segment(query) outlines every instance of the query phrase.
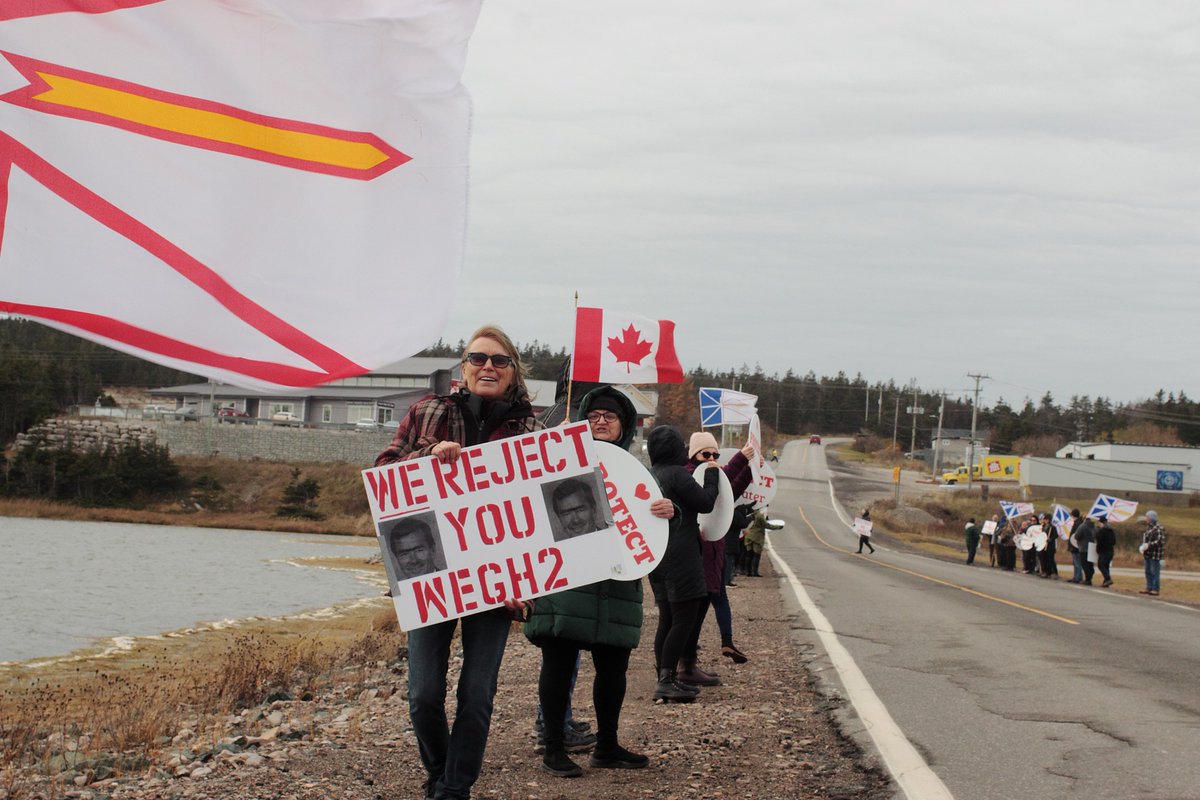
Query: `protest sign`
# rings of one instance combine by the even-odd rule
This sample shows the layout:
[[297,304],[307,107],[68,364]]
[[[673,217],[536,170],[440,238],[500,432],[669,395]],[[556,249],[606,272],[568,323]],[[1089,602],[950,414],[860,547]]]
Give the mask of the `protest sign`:
[[[752,505],[754,509],[760,510],[768,506],[773,500],[777,492],[776,477],[774,470],[764,459],[759,465],[753,481],[736,500],[735,505]],[[722,466],[726,465],[739,450],[735,448],[724,448],[719,451],[720,455],[718,462]]]
[[990,537],[994,535],[998,526],[996,520],[988,520],[983,523],[981,531],[982,534]]
[[718,469],[718,496],[712,512],[696,515],[701,535],[707,541],[715,541],[723,538],[732,523],[735,504],[732,489],[728,478],[717,464],[706,462],[697,466],[692,475],[699,484],[704,485],[706,469]]
[[856,535],[870,537],[872,532],[873,524],[871,520],[864,519],[860,517],[853,520],[853,528]]
[[753,451],[749,461],[754,481],[758,482],[761,467],[765,462],[762,451],[761,423],[758,415],[754,414],[751,418],[748,428],[747,441]]
[[531,598],[608,579],[637,579],[654,568],[665,549],[668,523],[649,514],[650,503],[662,495],[644,467],[619,448],[594,444],[587,423],[577,423],[465,448],[455,460],[445,464],[433,456],[393,463],[362,472],[400,627],[408,630],[502,606],[506,600]]

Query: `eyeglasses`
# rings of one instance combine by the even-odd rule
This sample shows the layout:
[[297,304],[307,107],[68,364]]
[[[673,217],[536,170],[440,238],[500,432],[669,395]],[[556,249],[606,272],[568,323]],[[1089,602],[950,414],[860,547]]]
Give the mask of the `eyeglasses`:
[[585,416],[590,423],[597,423],[601,421],[608,423],[614,422],[618,420],[618,414],[611,411],[592,411]]
[[701,451],[698,455],[703,459],[709,459],[714,460],[718,459],[720,455],[719,452],[709,451]]
[[509,367],[513,362],[513,358],[509,356],[501,354],[488,354],[480,352],[468,352],[463,361],[477,367],[483,367],[490,360],[493,366],[498,369],[503,369]]

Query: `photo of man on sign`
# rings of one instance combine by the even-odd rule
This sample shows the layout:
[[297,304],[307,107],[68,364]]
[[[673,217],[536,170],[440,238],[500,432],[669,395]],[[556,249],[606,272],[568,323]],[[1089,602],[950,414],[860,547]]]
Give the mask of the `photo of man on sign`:
[[432,512],[400,518],[381,531],[387,545],[387,550],[391,555],[393,569],[397,580],[402,581],[445,569],[445,559],[439,549],[436,534],[436,522]]
[[594,473],[590,476],[581,476],[569,478],[543,485],[542,489],[547,501],[547,506],[552,512],[552,533],[555,541],[561,541],[607,529],[613,524],[606,504],[597,499],[604,496]]

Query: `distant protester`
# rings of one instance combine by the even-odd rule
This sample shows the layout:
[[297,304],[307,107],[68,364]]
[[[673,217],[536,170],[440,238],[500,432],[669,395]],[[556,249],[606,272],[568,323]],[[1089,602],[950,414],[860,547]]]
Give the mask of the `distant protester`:
[[1139,593],[1157,596],[1160,592],[1161,566],[1165,553],[1165,548],[1167,537],[1165,529],[1159,523],[1157,511],[1150,510],[1142,519],[1147,525],[1139,551],[1143,556],[1145,563],[1146,588]]

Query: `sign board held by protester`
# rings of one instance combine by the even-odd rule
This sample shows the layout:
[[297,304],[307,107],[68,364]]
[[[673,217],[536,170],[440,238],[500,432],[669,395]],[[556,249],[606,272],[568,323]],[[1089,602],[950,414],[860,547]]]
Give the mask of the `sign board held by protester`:
[[445,464],[433,456],[397,462],[363,471],[363,478],[400,626],[406,631],[502,606],[509,599],[525,600],[606,579],[637,580],[656,566],[666,546],[667,522],[650,516],[649,503],[662,496],[653,480],[637,460],[616,446],[594,444],[587,422],[580,422],[462,449],[457,459]]

